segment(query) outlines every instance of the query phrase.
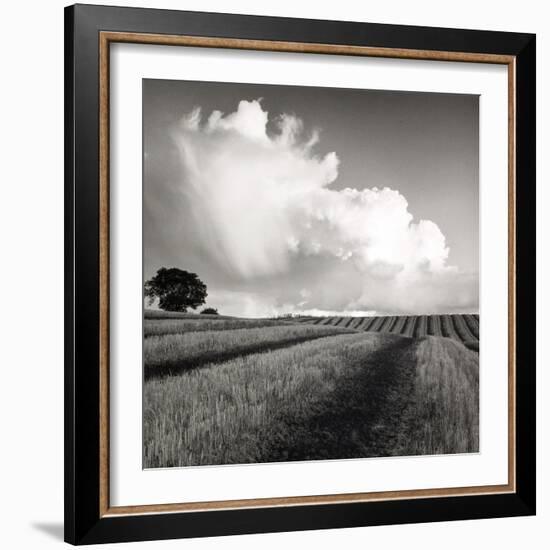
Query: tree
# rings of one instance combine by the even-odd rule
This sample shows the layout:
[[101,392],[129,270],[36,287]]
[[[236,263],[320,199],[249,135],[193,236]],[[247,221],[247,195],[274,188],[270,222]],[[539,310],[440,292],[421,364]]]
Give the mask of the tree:
[[217,309],[210,307],[204,309],[199,313],[204,314],[218,315],[219,314]]
[[167,268],[163,267],[159,269],[154,277],[146,282],[144,286],[145,292],[145,296],[149,298],[149,304],[152,304],[156,297],[159,299],[159,306],[162,310],[169,311],[186,312],[189,307],[193,309],[205,303],[207,295],[207,286],[200,280],[196,274],[175,268]]

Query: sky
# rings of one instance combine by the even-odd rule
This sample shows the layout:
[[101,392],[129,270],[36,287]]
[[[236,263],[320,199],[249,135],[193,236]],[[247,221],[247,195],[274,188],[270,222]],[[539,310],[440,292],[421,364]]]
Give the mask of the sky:
[[467,95],[160,80],[143,80],[143,196],[144,278],[148,279],[161,267],[178,267],[195,273],[208,285],[207,305],[229,315],[257,317],[287,313],[355,315],[478,312],[478,148],[478,96]]

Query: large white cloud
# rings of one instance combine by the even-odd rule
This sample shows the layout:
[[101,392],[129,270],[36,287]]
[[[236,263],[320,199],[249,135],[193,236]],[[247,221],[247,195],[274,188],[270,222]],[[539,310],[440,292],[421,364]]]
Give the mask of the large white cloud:
[[[398,191],[387,188],[368,187],[368,176],[353,189],[336,190],[330,187],[338,175],[339,158],[333,152],[321,157],[315,154],[314,149],[319,137],[316,132],[306,135],[299,117],[288,115],[279,116],[276,131],[268,132],[269,115],[257,101],[240,101],[236,112],[225,115],[217,110],[205,117],[198,108],[184,116],[173,136],[181,156],[182,173],[179,183],[191,204],[195,223],[204,253],[232,278],[250,282],[290,273],[304,258],[315,256],[333,258],[333,271],[346,264],[345,272],[355,279],[348,294],[340,288],[338,302],[340,310],[374,310],[388,312],[404,312],[453,311],[477,307],[477,278],[446,264],[449,253],[444,236],[436,224],[427,220],[414,221],[406,200]],[[308,298],[287,306],[294,309],[334,309],[320,295],[323,277],[321,273],[310,289],[305,289]]]

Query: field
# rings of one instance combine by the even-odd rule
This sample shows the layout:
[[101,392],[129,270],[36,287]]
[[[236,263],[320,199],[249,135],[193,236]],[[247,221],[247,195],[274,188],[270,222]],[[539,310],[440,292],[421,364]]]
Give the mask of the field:
[[478,421],[478,357],[479,317],[472,315],[377,317],[309,317],[274,319],[239,319],[229,317],[146,312],[144,327],[144,468],[305,460],[477,452],[479,446]]
[[427,336],[435,336],[452,338],[473,350],[478,351],[479,347],[479,315],[475,314],[466,315],[458,314],[448,315],[393,316],[366,317],[303,317],[298,319],[300,323],[327,326],[338,326],[368,332],[377,332],[397,334],[410,337],[419,338]]

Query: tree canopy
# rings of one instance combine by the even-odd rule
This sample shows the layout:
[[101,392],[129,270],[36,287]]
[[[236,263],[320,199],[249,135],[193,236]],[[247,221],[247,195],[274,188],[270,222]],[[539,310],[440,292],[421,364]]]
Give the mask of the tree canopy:
[[146,296],[151,304],[158,298],[160,309],[168,311],[186,312],[188,308],[194,309],[204,303],[207,296],[207,287],[199,278],[197,274],[176,268],[170,268],[162,267],[157,271],[156,275],[145,283],[144,287]]
[[219,314],[217,309],[210,307],[208,307],[204,309],[199,313],[204,314],[217,315]]

